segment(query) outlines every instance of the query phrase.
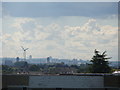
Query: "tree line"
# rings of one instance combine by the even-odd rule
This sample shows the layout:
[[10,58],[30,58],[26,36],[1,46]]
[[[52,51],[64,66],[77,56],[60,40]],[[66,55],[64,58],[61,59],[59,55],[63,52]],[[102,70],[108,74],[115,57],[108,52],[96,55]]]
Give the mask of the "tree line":
[[111,57],[107,57],[106,51],[105,51],[102,53],[101,53],[97,50],[95,48],[94,54],[91,60],[90,59],[91,64],[85,63],[87,64],[81,64],[80,66],[74,65],[70,65],[70,66],[63,63],[65,62],[53,64],[37,64],[39,65],[33,64],[28,64],[27,62],[23,61],[18,62],[14,63],[14,66],[10,66],[2,65],[2,70],[3,74],[6,73],[11,73],[24,72],[24,68],[26,68],[27,71],[31,73],[38,72],[36,73],[47,74],[64,74],[79,73],[111,73],[113,69],[109,66],[108,58],[109,59],[111,59]]

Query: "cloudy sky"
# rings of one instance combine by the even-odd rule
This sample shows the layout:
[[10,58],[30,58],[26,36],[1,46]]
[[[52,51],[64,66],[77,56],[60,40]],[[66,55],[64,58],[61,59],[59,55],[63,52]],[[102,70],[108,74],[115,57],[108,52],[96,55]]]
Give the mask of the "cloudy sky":
[[32,55],[34,59],[35,58],[38,58],[50,56],[57,58],[62,58],[71,59],[75,58],[80,59],[86,59],[90,60],[94,54],[94,50],[97,49],[101,51],[102,52],[106,50],[108,55],[109,56],[113,58],[110,60],[118,60],[118,40],[118,7],[118,3],[112,2],[88,2],[90,3],[86,2],[85,3],[81,2],[75,2],[77,3],[69,2],[60,2],[62,3],[54,2],[56,3],[50,2],[16,2],[3,2],[2,7],[3,16],[2,19],[3,19],[2,26],[3,24],[2,31],[2,45],[3,57],[18,57],[16,56],[22,57],[23,50],[22,52],[21,46],[22,46],[29,49],[27,52],[27,56]]

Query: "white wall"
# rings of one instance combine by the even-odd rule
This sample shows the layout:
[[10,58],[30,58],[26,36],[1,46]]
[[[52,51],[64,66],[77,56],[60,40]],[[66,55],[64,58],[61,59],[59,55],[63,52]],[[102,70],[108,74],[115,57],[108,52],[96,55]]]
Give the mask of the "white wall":
[[32,88],[100,88],[104,87],[104,81],[103,76],[30,76],[29,86]]

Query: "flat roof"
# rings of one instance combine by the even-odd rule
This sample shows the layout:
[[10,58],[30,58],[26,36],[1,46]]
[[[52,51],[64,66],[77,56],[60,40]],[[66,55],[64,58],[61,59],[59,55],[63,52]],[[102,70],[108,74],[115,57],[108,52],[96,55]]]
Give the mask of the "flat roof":
[[[106,73],[107,74],[97,73],[78,73],[80,74],[77,73],[75,74],[3,74],[3,76],[6,75],[16,75],[20,76],[18,75],[29,76],[112,76],[116,75],[116,74],[112,74]],[[120,75],[120,74],[117,74],[119,77]]]

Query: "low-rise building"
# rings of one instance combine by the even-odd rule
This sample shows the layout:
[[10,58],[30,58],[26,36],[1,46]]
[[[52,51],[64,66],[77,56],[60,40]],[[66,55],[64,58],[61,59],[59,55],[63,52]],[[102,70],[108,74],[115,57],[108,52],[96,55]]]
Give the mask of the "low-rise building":
[[11,66],[13,66],[13,62],[10,60],[5,60],[4,65]]
[[3,75],[3,89],[1,90],[120,90],[120,85],[119,87],[120,81],[120,76],[118,75],[106,75],[100,74],[100,75],[98,74],[94,75],[96,74],[91,75],[93,74],[84,74],[80,75]]

